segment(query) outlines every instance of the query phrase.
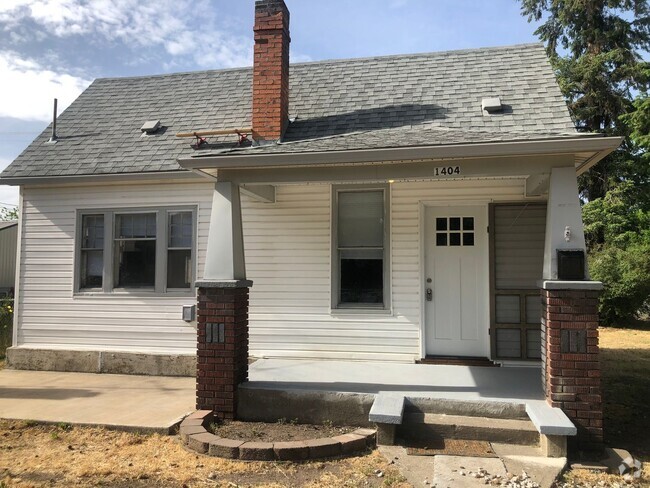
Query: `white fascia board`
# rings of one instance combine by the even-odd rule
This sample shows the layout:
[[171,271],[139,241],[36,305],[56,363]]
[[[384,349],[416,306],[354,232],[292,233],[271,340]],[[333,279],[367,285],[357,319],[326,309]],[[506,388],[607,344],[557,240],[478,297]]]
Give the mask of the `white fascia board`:
[[50,176],[36,177],[4,177],[0,178],[0,185],[16,186],[35,185],[53,185],[60,184],[62,185],[92,183],[127,182],[139,181],[140,182],[163,180],[169,180],[180,179],[178,180],[192,179],[196,180],[201,177],[194,172],[185,170],[180,170],[176,171],[154,172],[130,173],[124,173],[89,175]]
[[530,141],[482,143],[382,149],[289,153],[268,153],[256,154],[252,152],[183,158],[177,160],[183,168],[191,170],[217,168],[235,168],[239,169],[252,168],[302,166],[371,163],[380,164],[384,162],[428,160],[449,160],[471,158],[483,158],[509,156],[520,156],[550,154],[571,154],[582,152],[605,153],[602,157],[617,148],[623,139],[619,137],[580,137],[578,138]]

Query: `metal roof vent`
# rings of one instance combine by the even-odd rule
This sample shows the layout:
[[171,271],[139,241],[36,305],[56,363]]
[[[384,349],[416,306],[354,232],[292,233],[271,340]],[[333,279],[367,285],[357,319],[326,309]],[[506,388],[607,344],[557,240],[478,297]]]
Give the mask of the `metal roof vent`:
[[483,111],[489,114],[501,112],[503,108],[500,97],[490,97],[488,98],[483,98],[481,102],[481,106]]
[[146,134],[152,134],[156,132],[160,127],[161,126],[160,121],[161,120],[152,120],[145,122],[143,126],[141,127],[141,131]]

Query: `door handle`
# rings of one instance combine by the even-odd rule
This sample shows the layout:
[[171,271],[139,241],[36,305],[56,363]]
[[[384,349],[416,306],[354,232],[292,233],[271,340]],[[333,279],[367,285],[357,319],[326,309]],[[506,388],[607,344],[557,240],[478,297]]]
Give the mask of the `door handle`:
[[427,288],[426,291],[426,300],[428,301],[432,301],[433,297],[433,293],[431,288]]

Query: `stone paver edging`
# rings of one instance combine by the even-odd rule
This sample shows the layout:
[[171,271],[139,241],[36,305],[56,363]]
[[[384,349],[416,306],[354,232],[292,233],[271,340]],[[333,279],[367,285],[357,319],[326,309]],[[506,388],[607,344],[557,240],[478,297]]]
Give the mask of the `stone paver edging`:
[[223,458],[253,461],[270,461],[274,460],[291,461],[298,461],[310,459],[318,459],[351,454],[364,451],[375,446],[376,440],[376,431],[371,429],[358,429],[350,433],[334,437],[300,441],[265,443],[267,442],[246,442],[222,438],[207,431],[207,427],[214,421],[213,412],[208,410],[201,410],[192,414],[182,421],[180,428],[180,436],[182,441],[188,448],[200,453]]

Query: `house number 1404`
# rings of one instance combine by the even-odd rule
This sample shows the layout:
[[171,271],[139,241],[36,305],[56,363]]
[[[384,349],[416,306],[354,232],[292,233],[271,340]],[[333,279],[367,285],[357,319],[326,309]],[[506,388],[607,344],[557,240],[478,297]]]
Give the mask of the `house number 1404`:
[[445,167],[438,167],[434,168],[434,175],[437,176],[449,176],[458,175],[462,172],[461,171],[459,166],[449,166]]

